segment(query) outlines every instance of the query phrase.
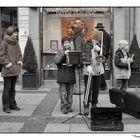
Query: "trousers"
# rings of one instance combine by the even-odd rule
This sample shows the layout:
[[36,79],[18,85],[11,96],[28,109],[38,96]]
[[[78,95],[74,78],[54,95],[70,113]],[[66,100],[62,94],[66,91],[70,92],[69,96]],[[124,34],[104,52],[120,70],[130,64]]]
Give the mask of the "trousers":
[[68,108],[66,107],[70,108],[72,106],[73,100],[73,92],[74,84],[70,83],[59,83],[59,91],[61,103],[60,104],[61,108]]
[[[90,96],[92,100],[91,101],[92,106],[96,105],[98,102],[98,98],[100,85],[101,77],[100,75],[96,76],[92,76],[90,88],[88,100],[90,99]],[[86,92],[87,83],[88,79],[88,75],[84,75],[84,78],[85,90]]]
[[13,76],[9,77],[4,77],[4,85],[2,97],[3,110],[4,110],[9,107],[9,108],[13,108],[17,106],[17,104],[15,98],[16,93],[15,88],[16,84],[17,76]]

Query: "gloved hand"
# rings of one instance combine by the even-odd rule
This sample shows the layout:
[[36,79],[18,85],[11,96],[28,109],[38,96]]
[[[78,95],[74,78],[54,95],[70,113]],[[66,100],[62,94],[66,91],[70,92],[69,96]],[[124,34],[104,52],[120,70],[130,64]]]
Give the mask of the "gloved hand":
[[16,63],[22,67],[23,65],[22,61],[18,61],[18,63]]
[[88,65],[87,68],[87,72],[90,74],[94,73],[93,72],[92,66],[90,65]]
[[128,58],[127,62],[129,63],[133,63],[133,58]]
[[69,50],[67,50],[66,49],[65,54],[68,54]]
[[11,61],[10,63],[9,63],[6,65],[5,66],[6,68],[10,68],[12,65]]
[[99,52],[100,51],[100,47],[97,45],[94,46],[94,51],[97,52]]

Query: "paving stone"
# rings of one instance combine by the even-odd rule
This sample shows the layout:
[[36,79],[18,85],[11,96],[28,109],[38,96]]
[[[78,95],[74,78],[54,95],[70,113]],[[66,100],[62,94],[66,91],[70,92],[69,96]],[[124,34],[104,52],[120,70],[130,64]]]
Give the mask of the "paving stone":
[[[70,125],[70,132],[72,132],[73,133],[74,132],[74,133],[89,133],[90,132],[90,133],[93,133],[93,131],[90,130],[86,124],[85,122],[84,124],[72,124]],[[95,131],[94,132],[95,132]]]
[[17,93],[16,100],[19,105],[22,104],[31,105],[29,104],[34,105],[38,105],[43,99],[46,95],[44,94],[24,94],[20,95],[22,94],[18,94]]
[[0,130],[1,134],[3,132],[9,133],[18,132],[23,125],[24,123],[8,122],[3,122],[5,123],[1,123],[0,126]]
[[70,124],[47,124],[47,125],[44,131],[46,134],[46,132],[51,133],[68,133],[70,130]]
[[140,124],[134,124],[136,125],[132,124],[125,124],[124,127],[124,132],[140,132]]

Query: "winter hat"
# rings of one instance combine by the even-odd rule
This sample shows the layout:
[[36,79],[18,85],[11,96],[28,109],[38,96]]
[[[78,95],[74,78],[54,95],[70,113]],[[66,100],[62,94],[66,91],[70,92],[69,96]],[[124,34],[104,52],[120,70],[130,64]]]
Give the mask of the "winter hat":
[[121,50],[126,46],[129,44],[126,40],[120,40],[118,44],[119,46],[120,51]]
[[14,26],[11,26],[7,28],[5,32],[5,35],[7,35],[11,36],[14,32],[18,32],[20,30],[18,28]]
[[71,39],[71,38],[67,36],[66,36],[64,37],[63,37],[61,41],[62,45],[63,45],[65,41],[69,41],[70,43]]

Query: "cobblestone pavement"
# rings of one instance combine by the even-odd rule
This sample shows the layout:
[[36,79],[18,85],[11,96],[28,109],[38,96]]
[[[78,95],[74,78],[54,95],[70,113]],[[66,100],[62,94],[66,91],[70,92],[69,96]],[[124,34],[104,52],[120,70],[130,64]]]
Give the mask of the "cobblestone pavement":
[[[82,117],[78,115],[78,116],[73,118],[65,123],[61,123],[65,120],[69,118],[78,113],[79,113],[79,96],[77,95],[73,95],[73,113],[65,114],[65,115],[60,112],[60,103],[58,89],[58,85],[54,83],[56,82],[54,81],[51,82],[46,84],[38,90],[34,91],[24,91],[20,89],[20,86],[17,87],[17,93],[16,97],[17,101],[19,107],[21,107],[21,111],[12,111],[12,113],[8,114],[4,113],[2,110],[1,99],[0,102],[0,133],[98,133],[96,134],[101,133],[99,134],[106,133],[122,133],[120,134],[127,133],[139,133],[140,131],[140,123],[139,119],[135,118],[134,117],[124,113],[123,114],[124,131],[120,132],[107,132],[91,131],[87,126]],[[110,103],[108,91],[104,91],[106,92],[100,92],[98,106],[101,107],[113,107],[114,105]],[[86,119],[86,120],[89,126],[90,124],[90,120]],[[130,91],[134,91],[136,90],[131,88]],[[83,100],[83,96],[82,94],[82,98]]]

